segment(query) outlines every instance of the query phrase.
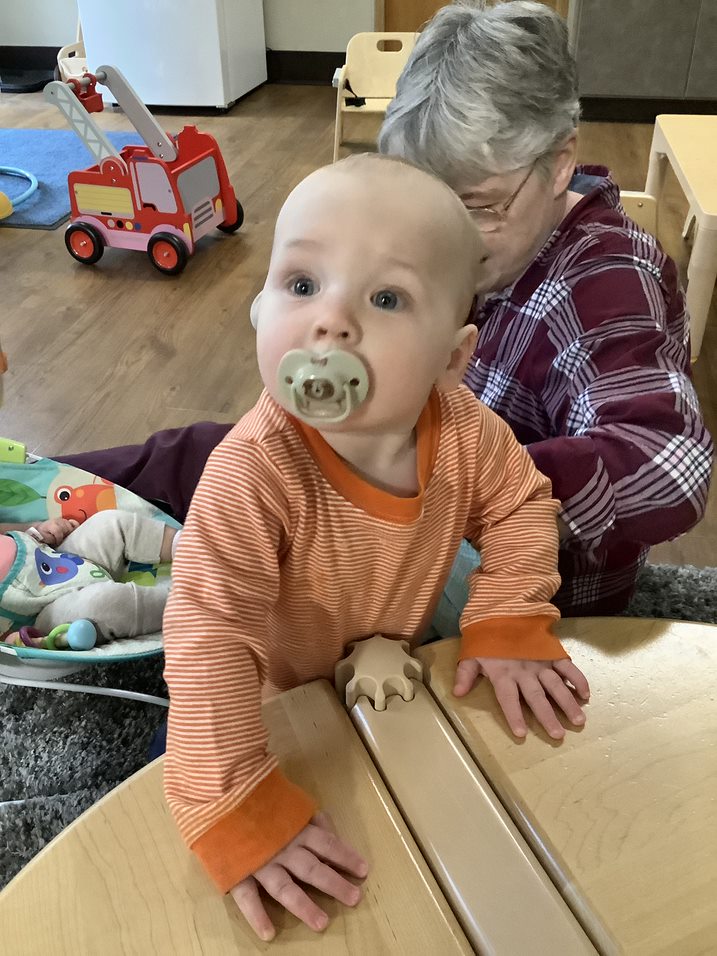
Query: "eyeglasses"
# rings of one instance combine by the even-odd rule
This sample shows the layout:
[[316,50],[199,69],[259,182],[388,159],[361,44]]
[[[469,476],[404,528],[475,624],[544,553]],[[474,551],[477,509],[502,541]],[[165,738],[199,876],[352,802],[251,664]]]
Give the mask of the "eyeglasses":
[[535,163],[533,163],[528,172],[517,188],[507,200],[491,205],[476,207],[466,207],[478,230],[485,233],[497,231],[503,224],[507,218],[508,212],[535,169]]

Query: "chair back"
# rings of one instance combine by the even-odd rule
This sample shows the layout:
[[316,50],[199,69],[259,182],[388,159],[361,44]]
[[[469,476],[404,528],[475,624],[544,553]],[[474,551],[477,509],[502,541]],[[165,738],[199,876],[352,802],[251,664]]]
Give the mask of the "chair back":
[[621,191],[620,200],[626,214],[643,229],[655,237],[657,232],[657,203],[655,197],[645,192]]
[[352,91],[357,97],[370,98],[394,98],[396,91],[396,82],[404,67],[415,44],[416,34],[403,32],[367,32],[354,35],[349,41],[346,53],[346,72]]

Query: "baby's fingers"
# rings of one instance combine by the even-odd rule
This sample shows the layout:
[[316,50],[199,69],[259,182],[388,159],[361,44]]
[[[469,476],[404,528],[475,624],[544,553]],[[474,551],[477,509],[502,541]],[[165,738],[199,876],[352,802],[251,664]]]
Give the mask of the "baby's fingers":
[[526,736],[527,729],[522,710],[518,685],[513,678],[499,678],[493,684],[495,695],[513,735],[522,738]]
[[573,686],[580,697],[586,701],[590,699],[590,688],[586,677],[576,666],[573,662],[567,659],[563,659],[553,662],[553,669],[564,679],[568,681]]
[[474,658],[468,658],[459,662],[457,666],[456,671],[453,691],[454,695],[459,697],[464,696],[472,689],[481,671],[478,661]]
[[287,910],[315,932],[322,932],[328,925],[329,917],[308,895],[293,879],[291,874],[281,865],[274,863],[270,863],[257,872],[257,878],[268,893]]
[[284,860],[282,864],[289,872],[291,876],[300,880],[305,884],[312,886],[329,896],[348,906],[355,906],[361,898],[361,892],[359,888],[350,882],[331,866],[325,863],[317,855],[302,847],[294,847]]
[[264,941],[269,941],[275,937],[275,929],[261,900],[256,880],[251,875],[231,889],[231,894],[243,915],[258,937]]
[[572,690],[565,683],[561,676],[553,670],[547,670],[540,672],[539,679],[545,691],[560,708],[573,725],[582,726],[585,722],[585,715]]
[[352,847],[340,839],[333,830],[327,829],[323,824],[324,822],[319,815],[315,824],[307,827],[303,841],[303,846],[322,860],[338,868],[359,878],[364,878],[368,872],[368,865],[364,858]]
[[565,735],[565,731],[557,716],[553,707],[539,679],[535,674],[527,674],[520,682],[520,690],[527,704],[540,724],[552,739],[561,740]]

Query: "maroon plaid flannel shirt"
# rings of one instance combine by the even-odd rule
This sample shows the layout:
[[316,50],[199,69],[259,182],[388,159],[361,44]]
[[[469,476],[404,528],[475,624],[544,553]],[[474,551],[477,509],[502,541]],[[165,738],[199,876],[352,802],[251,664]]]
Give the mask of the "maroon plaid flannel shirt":
[[555,601],[565,615],[614,613],[625,608],[651,545],[679,536],[700,520],[705,508],[711,471],[712,443],[701,416],[698,400],[691,380],[687,315],[675,265],[655,240],[625,216],[619,204],[619,191],[604,167],[580,167],[576,181],[592,177],[593,187],[555,230],[526,272],[510,287],[490,297],[472,316],[481,333],[465,381],[479,398],[509,423],[540,469],[551,481],[569,532],[559,552],[562,584]]

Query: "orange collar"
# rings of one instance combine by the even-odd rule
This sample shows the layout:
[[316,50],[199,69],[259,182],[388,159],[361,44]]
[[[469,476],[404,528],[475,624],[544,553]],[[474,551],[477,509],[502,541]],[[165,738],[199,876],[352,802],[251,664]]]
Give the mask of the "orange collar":
[[416,425],[418,494],[410,497],[401,497],[376,487],[356,474],[350,467],[331,447],[316,429],[289,415],[290,420],[325,478],[340,495],[372,516],[406,525],[417,519],[422,514],[424,493],[432,473],[440,441],[441,423],[440,398],[437,391],[433,389]]

